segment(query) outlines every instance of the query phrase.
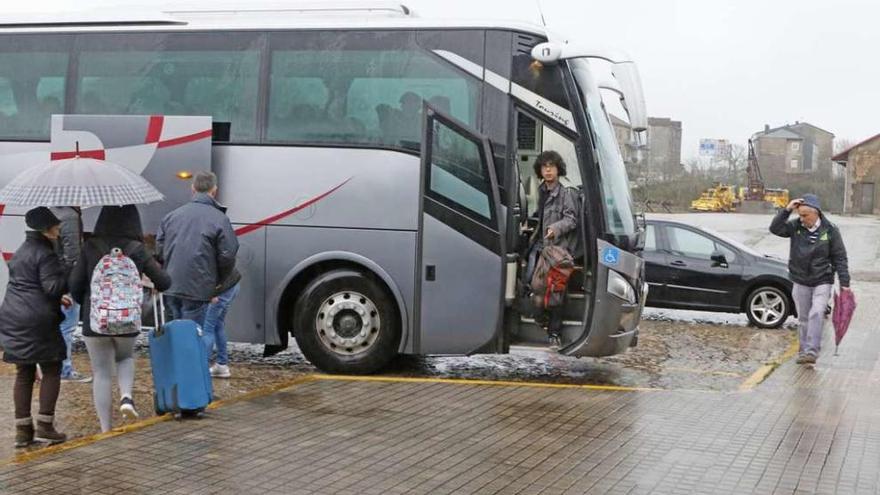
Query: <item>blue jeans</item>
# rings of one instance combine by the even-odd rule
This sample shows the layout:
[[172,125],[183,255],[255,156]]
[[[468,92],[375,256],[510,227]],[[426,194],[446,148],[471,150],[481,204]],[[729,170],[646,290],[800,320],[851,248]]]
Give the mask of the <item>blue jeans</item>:
[[218,295],[218,301],[209,305],[205,319],[204,332],[204,336],[209,362],[214,347],[216,344],[217,354],[216,363],[222,365],[228,365],[227,342],[227,337],[225,331],[225,319],[228,309],[232,302],[238,294],[240,289],[240,284],[236,283],[233,287]]
[[61,378],[68,378],[74,372],[71,357],[71,351],[73,334],[77,327],[80,313],[80,305],[74,302],[68,309],[61,305],[61,310],[64,315],[64,319],[60,325],[60,331],[64,339],[66,347],[66,358],[62,363]]
[[195,321],[200,327],[204,328],[206,312],[210,303],[207,301],[200,301],[177,297],[178,296],[165,295],[165,303],[169,310],[173,319],[186,319]]

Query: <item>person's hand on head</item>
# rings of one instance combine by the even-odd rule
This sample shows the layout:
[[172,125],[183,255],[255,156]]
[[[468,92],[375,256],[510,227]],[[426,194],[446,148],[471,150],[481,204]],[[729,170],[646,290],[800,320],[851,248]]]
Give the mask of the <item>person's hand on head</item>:
[[803,204],[804,200],[801,198],[798,198],[791,200],[787,207],[786,208],[787,210],[792,211],[802,204]]

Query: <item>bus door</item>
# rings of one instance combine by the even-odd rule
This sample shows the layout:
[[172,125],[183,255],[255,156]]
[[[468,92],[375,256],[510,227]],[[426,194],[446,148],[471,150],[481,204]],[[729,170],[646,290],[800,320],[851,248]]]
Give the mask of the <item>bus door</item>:
[[493,340],[501,328],[504,300],[504,256],[505,250],[496,176],[487,139],[470,128],[426,104],[423,113],[423,130],[421,156],[421,188],[419,240],[417,262],[417,319],[420,329],[414,336],[416,351],[420,353],[466,354],[475,352]]

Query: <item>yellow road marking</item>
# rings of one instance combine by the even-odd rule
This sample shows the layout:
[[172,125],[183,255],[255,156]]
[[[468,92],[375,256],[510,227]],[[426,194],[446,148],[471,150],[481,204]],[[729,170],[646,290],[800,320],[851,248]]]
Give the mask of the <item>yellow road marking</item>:
[[673,371],[690,373],[697,374],[714,375],[721,376],[740,377],[745,376],[741,373],[720,371],[704,370],[691,368],[673,367],[665,367],[664,370],[669,371]]
[[632,387],[608,385],[562,384],[497,380],[462,379],[458,378],[430,378],[408,377],[372,376],[348,375],[333,375],[317,374],[311,376],[317,380],[324,380],[399,383],[440,383],[464,385],[510,386],[540,388],[561,389],[583,389],[605,391],[631,391],[648,392],[667,390],[660,388]]
[[[155,416],[126,425],[115,428],[108,432],[95,434],[80,438],[73,439],[63,443],[19,454],[1,461],[0,466],[23,463],[54,454],[89,445],[99,441],[138,431],[147,427],[173,419],[174,415],[170,414],[165,414],[161,416]],[[304,375],[281,383],[265,387],[237,396],[214,402],[208,405],[207,409],[213,410],[226,405],[267,395],[296,385],[314,380],[312,375]]]
[[778,367],[784,362],[794,357],[797,353],[799,344],[796,337],[785,352],[775,360],[769,362],[762,366],[757,370],[739,386],[739,391],[748,391],[753,389],[762,382]]

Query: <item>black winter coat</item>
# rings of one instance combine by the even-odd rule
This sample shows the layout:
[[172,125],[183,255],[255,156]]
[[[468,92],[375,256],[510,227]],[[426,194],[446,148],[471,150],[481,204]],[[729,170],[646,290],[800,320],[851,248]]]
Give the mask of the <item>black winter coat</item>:
[[9,261],[9,281],[4,301],[0,309],[0,343],[4,351],[3,361],[19,364],[30,364],[63,361],[66,357],[66,348],[59,326],[64,317],[60,309],[61,298],[67,291],[67,273],[51,242],[41,232],[26,232],[26,240]]
[[142,240],[140,219],[136,207],[130,205],[121,207],[104,207],[100,214],[93,234],[83,246],[80,259],[73,271],[70,280],[70,292],[73,299],[81,305],[81,316],[84,336],[106,336],[92,331],[90,327],[90,299],[91,278],[95,267],[103,256],[109,253],[112,248],[119,247],[136,265],[140,274],[146,274],[159,291],[165,291],[171,284],[170,277],[149,254]]
[[791,213],[788,209],[781,209],[774,218],[770,227],[770,232],[781,237],[790,238],[789,273],[792,281],[801,285],[812,287],[824,284],[833,284],[835,272],[838,276],[842,287],[849,287],[850,283],[847,254],[839,229],[823,215],[820,216],[820,224],[816,232],[811,233],[802,224],[799,218],[788,220]]

